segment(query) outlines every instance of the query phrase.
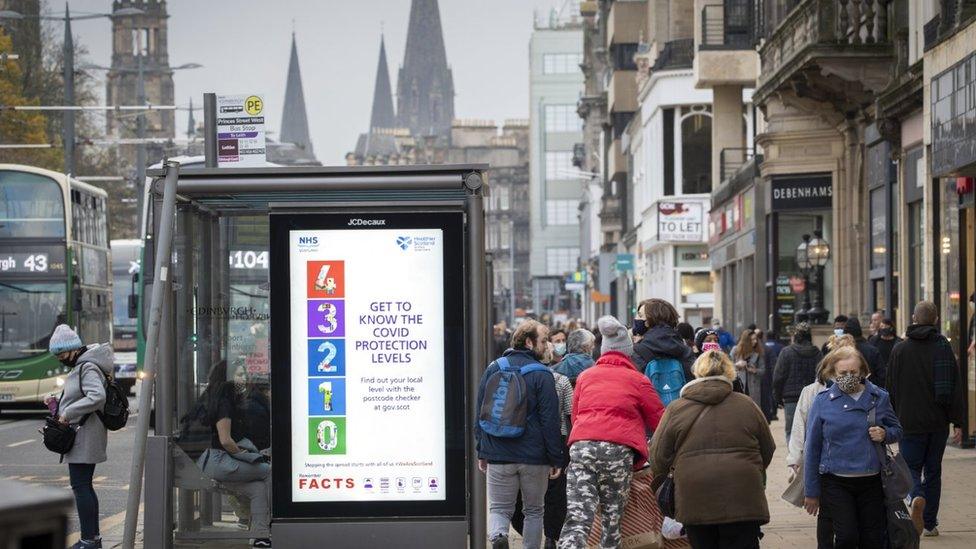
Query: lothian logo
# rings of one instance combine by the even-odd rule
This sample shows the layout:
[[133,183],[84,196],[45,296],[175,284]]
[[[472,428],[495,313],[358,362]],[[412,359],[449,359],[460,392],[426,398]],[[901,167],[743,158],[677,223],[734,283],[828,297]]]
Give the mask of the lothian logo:
[[412,238],[408,236],[400,236],[396,238],[396,243],[403,251],[407,250],[411,246],[412,242]]

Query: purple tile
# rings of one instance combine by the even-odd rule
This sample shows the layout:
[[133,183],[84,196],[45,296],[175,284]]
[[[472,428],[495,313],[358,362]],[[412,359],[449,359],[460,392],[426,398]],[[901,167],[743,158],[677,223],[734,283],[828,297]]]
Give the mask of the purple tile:
[[344,313],[344,300],[308,300],[308,337],[341,337],[345,336]]

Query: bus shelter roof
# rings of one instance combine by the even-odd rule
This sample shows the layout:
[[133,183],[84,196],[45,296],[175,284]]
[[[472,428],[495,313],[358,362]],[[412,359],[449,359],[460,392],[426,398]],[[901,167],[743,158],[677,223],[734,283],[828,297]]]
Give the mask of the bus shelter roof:
[[[382,203],[386,205],[423,201],[428,202],[461,201],[470,193],[482,187],[487,164],[330,167],[180,168],[177,186],[179,199],[225,215],[265,213],[271,203],[305,204],[352,203]],[[148,170],[148,175],[156,178],[153,189],[161,194],[164,169]]]

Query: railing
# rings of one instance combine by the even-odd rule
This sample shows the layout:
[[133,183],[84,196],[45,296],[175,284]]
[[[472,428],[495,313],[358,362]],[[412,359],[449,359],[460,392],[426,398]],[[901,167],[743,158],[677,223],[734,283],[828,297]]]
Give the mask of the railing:
[[733,2],[728,2],[724,5],[707,5],[702,8],[702,32],[700,49],[753,49],[756,41],[754,34],[754,4],[748,0],[740,0]]
[[689,68],[693,67],[694,51],[694,38],[689,38],[670,41],[666,43],[657,58],[654,65],[651,70],[656,71]]
[[753,148],[725,148],[720,151],[720,173],[722,182],[728,181],[750,160],[754,158],[755,152]]
[[892,0],[804,0],[797,5],[774,31],[760,51],[763,75],[768,79],[810,45],[837,45],[865,46],[890,43],[888,24],[889,6]]

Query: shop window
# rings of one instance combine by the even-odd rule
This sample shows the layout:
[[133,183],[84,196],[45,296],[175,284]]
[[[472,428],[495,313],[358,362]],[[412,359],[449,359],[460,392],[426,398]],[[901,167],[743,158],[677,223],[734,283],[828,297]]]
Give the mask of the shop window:
[[956,190],[956,178],[939,179],[941,192],[940,247],[939,254],[941,279],[939,289],[941,296],[939,303],[941,307],[940,318],[942,332],[949,340],[954,352],[959,356],[960,348],[960,317],[963,311],[962,307],[968,298],[961,295],[962,291],[960,272],[961,267],[959,241],[959,199]]
[[690,114],[681,121],[681,144],[682,194],[698,194],[711,192],[711,117],[705,113]]
[[679,283],[681,299],[683,303],[697,304],[706,303],[711,303],[713,300],[713,294],[712,283],[710,273],[706,272],[688,272],[679,274]]

